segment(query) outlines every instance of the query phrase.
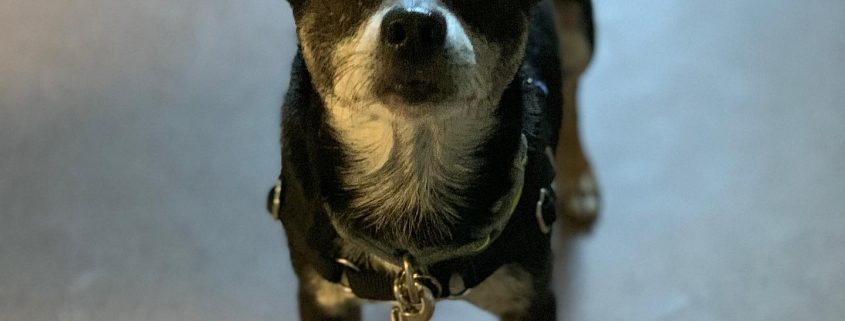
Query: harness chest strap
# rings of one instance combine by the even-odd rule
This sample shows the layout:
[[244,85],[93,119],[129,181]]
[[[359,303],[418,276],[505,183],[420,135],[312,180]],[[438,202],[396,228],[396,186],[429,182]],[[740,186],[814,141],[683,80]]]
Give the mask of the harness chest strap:
[[[488,250],[474,256],[436,265],[430,268],[426,277],[417,281],[432,291],[432,295],[437,299],[461,296],[485,280],[507,262],[506,254]],[[395,301],[394,287],[397,276],[381,270],[361,268],[351,261],[328,253],[316,266],[317,272],[327,280],[341,285],[359,298],[377,301]],[[536,231],[525,231],[525,233],[550,233],[550,227],[556,217],[553,209],[554,195],[549,187],[554,175],[552,162],[545,154],[540,157],[521,157],[515,164],[524,169],[528,159],[543,160],[541,175],[524,175],[524,183],[519,186],[543,186],[537,195],[536,205],[530,215],[515,215],[507,225],[513,224],[518,220],[536,220],[536,224],[522,224],[526,226],[535,226]],[[281,178],[268,195],[267,207],[273,217],[278,220],[282,216],[281,209],[284,205],[285,187]],[[522,188],[515,188],[508,196],[512,201],[503,203],[502,210],[511,211],[512,215],[521,213],[513,213],[522,197]],[[543,182],[532,182],[528,180],[540,180]],[[523,143],[527,142],[523,135]]]

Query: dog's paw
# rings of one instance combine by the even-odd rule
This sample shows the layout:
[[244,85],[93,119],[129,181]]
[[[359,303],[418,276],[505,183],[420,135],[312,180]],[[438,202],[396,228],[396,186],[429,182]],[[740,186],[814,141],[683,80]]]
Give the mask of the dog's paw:
[[557,208],[560,216],[569,227],[574,227],[580,229],[590,230],[597,220],[601,209],[601,200],[600,191],[596,180],[591,170],[588,168],[576,173],[571,173],[571,175],[561,175],[555,184],[557,197]]

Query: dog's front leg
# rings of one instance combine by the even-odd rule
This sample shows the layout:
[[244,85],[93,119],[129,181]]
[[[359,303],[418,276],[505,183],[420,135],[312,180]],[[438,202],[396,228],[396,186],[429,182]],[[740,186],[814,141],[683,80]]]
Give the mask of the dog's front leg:
[[299,287],[299,304],[301,319],[304,321],[361,321],[361,315],[360,302],[353,296],[338,285],[325,280],[312,270],[300,274]]
[[556,166],[558,174],[555,183],[557,197],[557,206],[563,217],[572,222],[589,227],[596,220],[600,205],[599,187],[581,142],[578,123],[578,101],[577,96],[579,79],[592,59],[594,40],[594,31],[591,0],[554,0],[563,66],[563,121],[560,129],[559,142],[556,152]]

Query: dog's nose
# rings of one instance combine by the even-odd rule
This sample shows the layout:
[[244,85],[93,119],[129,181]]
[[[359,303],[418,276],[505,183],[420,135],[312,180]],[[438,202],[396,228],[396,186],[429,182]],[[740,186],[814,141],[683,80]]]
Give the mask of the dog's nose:
[[403,59],[422,59],[430,57],[442,51],[445,47],[447,28],[446,18],[441,13],[417,7],[409,8],[398,7],[391,10],[385,15],[381,27],[381,43],[389,49],[396,52]]

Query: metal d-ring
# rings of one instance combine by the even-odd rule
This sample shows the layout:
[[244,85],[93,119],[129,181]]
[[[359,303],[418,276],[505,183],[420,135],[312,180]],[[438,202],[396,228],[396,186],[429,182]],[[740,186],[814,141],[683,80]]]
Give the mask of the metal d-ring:
[[282,181],[278,180],[273,190],[273,197],[271,203],[271,213],[272,217],[276,220],[281,220],[280,206],[281,208],[281,197],[283,189]]
[[343,289],[345,293],[354,293],[351,287],[348,274],[348,269],[360,274],[361,271],[359,267],[350,261],[344,258],[339,258],[335,260],[339,264],[345,267],[341,274],[340,284]]
[[546,202],[551,199],[551,192],[546,188],[542,188],[540,191],[540,197],[536,205],[536,209],[535,214],[540,230],[543,234],[549,234],[551,231],[551,227],[546,221],[543,212]]

